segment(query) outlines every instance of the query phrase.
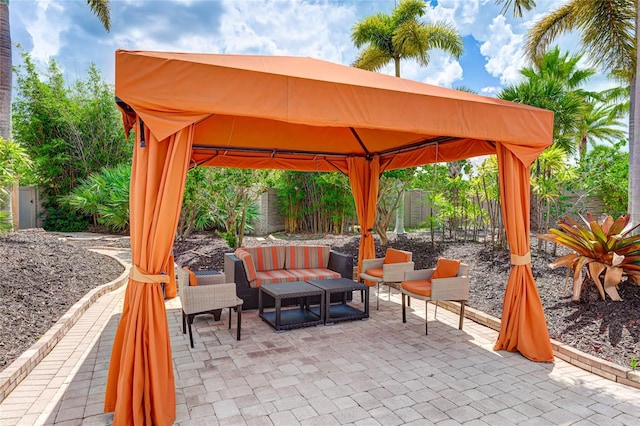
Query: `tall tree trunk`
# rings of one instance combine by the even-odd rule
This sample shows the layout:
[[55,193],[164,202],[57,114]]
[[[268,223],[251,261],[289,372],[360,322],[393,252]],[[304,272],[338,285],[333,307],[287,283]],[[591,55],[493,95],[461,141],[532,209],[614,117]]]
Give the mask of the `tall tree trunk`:
[[[11,138],[11,109],[12,77],[12,65],[10,27],[9,12],[9,4],[8,0],[0,0],[0,137],[7,140]],[[0,195],[0,209],[9,213],[10,217],[13,217],[12,200],[11,195],[13,191],[10,185],[7,189],[8,193],[6,197]],[[14,227],[17,222],[17,218],[13,218],[11,222]]]
[[405,235],[404,222],[405,203],[404,188],[401,194],[399,200],[398,206],[396,210],[396,216],[395,227],[394,232],[398,235]]
[[[404,196],[404,189],[403,193],[400,197],[399,203],[396,212],[396,216],[395,227],[394,232],[398,235],[405,235],[404,222],[404,209],[405,205]],[[400,58],[394,56],[395,72],[395,76],[400,78]]]
[[640,3],[637,4],[638,12],[636,27],[636,67],[633,79],[631,85],[631,91],[629,123],[629,185],[628,210],[631,216],[631,222],[635,225],[640,223],[640,151],[636,145],[640,142],[640,126],[637,125],[636,121],[640,116],[640,105],[638,101],[638,91],[637,76],[640,75],[640,60],[637,59],[640,52],[640,37],[638,37],[638,30],[640,23]]

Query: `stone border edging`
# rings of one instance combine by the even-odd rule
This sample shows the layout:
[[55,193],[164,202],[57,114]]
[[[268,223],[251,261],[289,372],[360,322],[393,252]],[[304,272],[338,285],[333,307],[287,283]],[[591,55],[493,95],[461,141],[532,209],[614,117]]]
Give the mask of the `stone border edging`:
[[95,288],[90,291],[70,308],[43,336],[19,357],[0,373],[0,403],[4,400],[9,393],[35,368],[42,359],[47,356],[56,345],[66,334],[78,320],[81,316],[98,298],[107,293],[118,289],[128,281],[130,265],[108,251],[125,252],[129,249],[97,248],[89,248],[95,252],[115,259],[126,269],[119,277],[112,281]]
[[[551,344],[554,355],[568,363],[592,373],[618,383],[640,389],[640,371],[636,371],[602,359],[598,358],[574,348],[551,338]],[[472,308],[465,306],[465,317],[473,321],[497,331],[501,330],[500,329],[501,320],[497,318]],[[439,301],[438,304],[446,309],[455,313],[459,313],[459,304],[446,301]]]

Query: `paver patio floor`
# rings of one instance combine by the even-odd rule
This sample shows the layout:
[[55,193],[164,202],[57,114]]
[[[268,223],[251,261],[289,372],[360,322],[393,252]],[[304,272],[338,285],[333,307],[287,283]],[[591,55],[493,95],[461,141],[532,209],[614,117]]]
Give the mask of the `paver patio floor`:
[[[560,424],[600,425],[640,424],[640,390],[615,383],[575,367],[559,359],[553,364],[532,362],[516,353],[492,351],[498,333],[466,319],[463,331],[457,329],[458,315],[439,308],[437,321],[433,319],[433,305],[429,307],[429,336],[424,335],[424,304],[416,302],[408,314],[408,324],[402,324],[399,293],[393,293],[389,302],[384,290],[379,310],[372,309],[369,320],[340,323],[277,333],[259,318],[256,311],[243,312],[242,341],[235,341],[235,315],[232,328],[228,330],[228,310],[218,322],[208,315],[197,316],[194,322],[195,348],[190,349],[188,335],[183,335],[179,298],[167,301],[166,305],[172,342],[176,388],[176,425],[246,424],[251,425],[378,425],[420,424],[529,425]],[[106,425],[112,422],[112,413],[103,413],[106,378],[113,339],[122,308],[124,287],[102,297],[90,307],[55,348],[0,405],[0,424],[4,426],[43,424],[68,425]]]

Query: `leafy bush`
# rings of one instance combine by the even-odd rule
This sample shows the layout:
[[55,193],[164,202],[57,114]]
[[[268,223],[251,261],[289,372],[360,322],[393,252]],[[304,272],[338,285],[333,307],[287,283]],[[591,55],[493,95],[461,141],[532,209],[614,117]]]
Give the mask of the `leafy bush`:
[[12,218],[9,212],[4,211],[0,211],[0,233],[7,233],[11,231],[13,226],[12,225]]
[[129,201],[131,166],[125,162],[117,166],[105,168],[98,173],[92,174],[81,182],[69,195],[61,197],[61,201],[72,209],[76,211],[93,217],[94,224],[101,224],[113,231],[121,231],[127,229],[129,224]]
[[[558,222],[560,229],[549,228],[549,234],[544,235],[538,234],[539,237],[567,247],[575,252],[561,257],[551,264],[551,269],[567,265],[574,273],[573,280],[573,301],[579,300],[584,281],[590,277],[595,283],[603,300],[605,300],[605,291],[613,301],[621,300],[616,288],[625,274],[633,282],[640,285],[640,235],[632,235],[633,231],[640,225],[633,227],[629,225],[630,215],[622,216],[615,220],[610,216],[605,216],[600,224],[589,212],[586,219],[580,216],[585,225],[581,224],[566,216]],[[582,274],[582,267],[587,267],[587,274],[583,281]],[[604,272],[604,287],[600,277]]]
[[89,218],[74,211],[67,207],[49,207],[43,223],[43,228],[48,231],[73,232],[78,232],[87,231],[89,224]]

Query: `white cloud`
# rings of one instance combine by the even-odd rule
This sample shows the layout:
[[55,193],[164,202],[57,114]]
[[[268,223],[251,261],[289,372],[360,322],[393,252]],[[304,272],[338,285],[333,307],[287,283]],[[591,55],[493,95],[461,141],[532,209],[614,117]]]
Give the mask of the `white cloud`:
[[526,63],[522,51],[523,35],[514,33],[510,24],[507,23],[504,16],[499,15],[494,18],[492,22],[488,27],[490,37],[480,46],[480,52],[487,60],[485,68],[491,75],[500,78],[501,83],[506,84],[512,84],[518,82],[521,78],[519,71]]
[[33,41],[33,49],[31,52],[32,57],[37,61],[43,63],[47,63],[51,57],[57,55],[60,49],[60,33],[66,30],[69,26],[69,21],[65,18],[63,5],[49,0],[35,2],[36,14],[36,19],[27,21],[24,24]]
[[486,96],[495,97],[496,94],[502,90],[502,88],[498,86],[486,86],[488,87],[484,87],[480,90],[480,94],[481,94]]
[[351,63],[355,57],[356,51],[350,40],[350,30],[356,19],[355,9],[348,4],[343,6],[335,3],[309,3],[296,0],[282,1],[263,1],[241,2],[225,0],[225,12],[221,20],[221,43],[226,53],[242,53],[307,56],[347,64]]
[[461,80],[463,76],[463,70],[458,61],[455,60],[448,56],[445,56],[440,60],[432,62],[427,68],[427,77],[422,80],[424,82],[430,84],[447,87],[452,87],[454,82]]

